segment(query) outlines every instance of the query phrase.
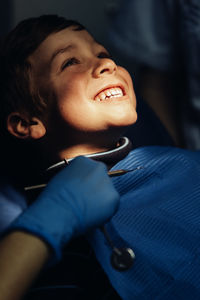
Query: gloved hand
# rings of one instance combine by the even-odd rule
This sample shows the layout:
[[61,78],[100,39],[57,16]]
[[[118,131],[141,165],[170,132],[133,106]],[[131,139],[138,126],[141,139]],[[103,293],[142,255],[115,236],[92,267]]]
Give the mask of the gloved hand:
[[115,212],[118,206],[119,200],[119,196],[117,192],[114,188],[111,179],[108,177],[106,168],[104,164],[92,160],[84,157],[78,157],[72,161],[69,165],[61,171],[49,182],[47,186],[42,192],[37,199],[11,226],[10,230],[17,229],[22,229],[38,236],[47,242],[51,246],[54,251],[54,260],[60,260],[62,247],[69,241],[72,236],[81,234],[90,228],[100,225],[109,220]]

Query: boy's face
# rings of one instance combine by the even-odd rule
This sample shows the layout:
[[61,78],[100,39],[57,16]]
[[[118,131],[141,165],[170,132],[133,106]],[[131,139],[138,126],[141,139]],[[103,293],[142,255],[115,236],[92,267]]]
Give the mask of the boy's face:
[[[86,132],[95,132],[128,126],[136,121],[137,117],[136,110],[136,100],[130,75],[124,68],[116,65],[102,45],[98,44],[86,30],[74,31],[75,27],[70,27],[60,31],[49,35],[29,58],[33,66],[36,82],[43,88],[50,89],[55,97],[56,101],[56,109],[50,113],[56,113],[62,121],[62,128],[57,128],[58,132],[65,130],[71,128],[77,135]],[[60,125],[54,123],[55,127]]]

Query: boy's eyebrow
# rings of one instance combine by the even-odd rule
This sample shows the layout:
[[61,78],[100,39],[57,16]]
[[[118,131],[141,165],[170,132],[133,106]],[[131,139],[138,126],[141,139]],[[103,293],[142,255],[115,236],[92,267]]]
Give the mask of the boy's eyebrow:
[[56,56],[57,57],[59,55],[72,49],[75,48],[75,45],[67,45],[66,47],[57,49],[52,55],[50,61],[51,65],[52,63]]

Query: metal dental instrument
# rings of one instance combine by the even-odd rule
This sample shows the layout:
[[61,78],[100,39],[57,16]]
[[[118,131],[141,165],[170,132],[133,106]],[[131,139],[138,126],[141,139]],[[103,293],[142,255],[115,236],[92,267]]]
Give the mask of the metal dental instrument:
[[[115,177],[127,174],[127,173],[135,171],[143,168],[144,167],[141,166],[137,167],[133,169],[121,169],[117,170],[109,171],[108,172],[109,177]],[[40,184],[31,186],[24,187],[24,191],[28,191],[33,190],[41,189],[47,186],[47,184],[46,183],[42,183],[44,184]]]

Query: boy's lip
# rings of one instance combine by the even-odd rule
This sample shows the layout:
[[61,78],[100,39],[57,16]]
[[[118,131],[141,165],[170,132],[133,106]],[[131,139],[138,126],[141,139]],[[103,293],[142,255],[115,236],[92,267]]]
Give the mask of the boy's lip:
[[95,100],[96,97],[102,92],[108,89],[112,89],[119,88],[122,90],[123,94],[124,97],[126,95],[125,88],[121,83],[116,83],[118,84],[112,84],[105,86],[97,92],[93,99]]

